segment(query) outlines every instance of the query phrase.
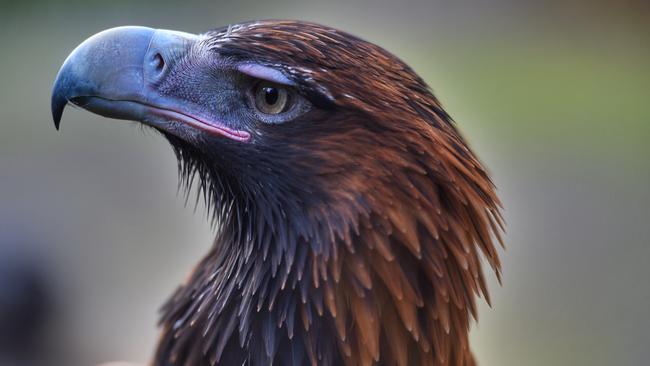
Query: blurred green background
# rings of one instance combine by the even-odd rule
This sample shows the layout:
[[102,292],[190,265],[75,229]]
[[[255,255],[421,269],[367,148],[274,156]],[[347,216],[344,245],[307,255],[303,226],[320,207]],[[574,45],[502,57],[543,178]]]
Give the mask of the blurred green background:
[[74,1],[0,2],[0,254],[8,263],[27,262],[43,279],[43,298],[48,298],[43,319],[22,354],[14,347],[0,352],[1,365],[91,365],[108,360],[148,361],[157,338],[157,309],[211,244],[212,233],[202,208],[186,207],[177,191],[176,161],[165,140],[130,123],[110,121],[80,110],[67,109],[60,133],[54,130],[49,113],[50,88],[57,71],[67,54],[85,38],[105,28],[131,24],[195,32],[250,19],[293,18],[315,21],[344,29],[387,48],[407,62],[428,82],[493,175],[503,201],[508,225],[502,287],[491,281],[493,308],[484,306],[472,333],[474,350],[481,365],[646,365],[650,356],[650,4],[647,0],[447,1],[255,1]]

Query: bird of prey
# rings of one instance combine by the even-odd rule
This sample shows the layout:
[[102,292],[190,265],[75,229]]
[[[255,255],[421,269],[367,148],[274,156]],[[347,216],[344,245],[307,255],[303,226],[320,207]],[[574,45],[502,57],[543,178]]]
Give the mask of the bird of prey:
[[301,21],[252,21],[213,30],[199,35],[140,27],[119,27],[100,32],[82,43],[67,57],[55,81],[51,107],[57,128],[67,102],[103,116],[138,121],[160,132],[171,144],[177,156],[182,182],[197,189],[205,198],[217,224],[215,244],[162,309],[162,332],[153,363],[157,366],[258,365],[475,365],[467,338],[471,321],[476,316],[478,295],[489,299],[481,263],[484,259],[499,278],[500,266],[497,247],[503,227],[501,207],[491,178],[423,80],[405,63],[376,45],[330,27]]

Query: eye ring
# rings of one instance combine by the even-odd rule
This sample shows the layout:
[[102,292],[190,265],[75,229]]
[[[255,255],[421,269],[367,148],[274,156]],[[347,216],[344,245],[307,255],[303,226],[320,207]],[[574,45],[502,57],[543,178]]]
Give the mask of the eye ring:
[[290,93],[286,87],[278,84],[266,81],[263,81],[256,84],[253,91],[254,104],[256,109],[260,112],[267,115],[277,115],[289,110],[291,106]]

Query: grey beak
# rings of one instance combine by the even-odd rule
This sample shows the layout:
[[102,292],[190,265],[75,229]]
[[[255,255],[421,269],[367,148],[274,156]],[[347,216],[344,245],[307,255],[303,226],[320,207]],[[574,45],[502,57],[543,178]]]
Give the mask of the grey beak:
[[125,26],[106,30],[89,38],[82,43],[67,57],[58,74],[54,84],[51,102],[52,114],[55,126],[58,130],[65,105],[70,102],[101,115],[118,119],[141,120],[145,105],[156,100],[157,96],[150,86],[163,74],[179,48],[185,48],[198,37],[192,34],[134,26]]

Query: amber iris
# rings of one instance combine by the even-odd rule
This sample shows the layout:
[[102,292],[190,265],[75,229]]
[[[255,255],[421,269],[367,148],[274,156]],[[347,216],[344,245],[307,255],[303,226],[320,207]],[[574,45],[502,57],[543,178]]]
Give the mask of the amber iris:
[[262,82],[257,87],[255,93],[255,107],[261,112],[267,114],[278,114],[285,111],[288,105],[288,93],[286,89],[269,82]]

